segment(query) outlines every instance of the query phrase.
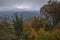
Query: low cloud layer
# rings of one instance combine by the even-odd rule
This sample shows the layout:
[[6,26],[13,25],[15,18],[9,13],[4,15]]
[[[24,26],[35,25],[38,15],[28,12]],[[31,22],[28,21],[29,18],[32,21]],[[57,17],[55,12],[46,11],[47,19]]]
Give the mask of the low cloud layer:
[[0,0],[0,10],[7,10],[18,9],[16,8],[21,9],[19,8],[23,9],[34,10],[39,10],[43,5],[47,3],[48,0]]

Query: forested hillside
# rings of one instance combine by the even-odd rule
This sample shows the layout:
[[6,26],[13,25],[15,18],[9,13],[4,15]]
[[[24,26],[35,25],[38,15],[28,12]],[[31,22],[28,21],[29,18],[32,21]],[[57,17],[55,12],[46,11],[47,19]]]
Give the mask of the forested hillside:
[[60,40],[60,2],[56,2],[56,1],[51,3],[51,1],[49,1],[48,4],[44,5],[40,10],[40,15],[39,16],[35,16],[33,17],[31,22],[27,23],[29,22],[23,21],[24,17],[23,19],[23,15],[22,13],[19,17],[18,15],[20,15],[16,12],[11,18],[13,19],[11,20],[9,16],[5,17],[0,17],[0,40]]

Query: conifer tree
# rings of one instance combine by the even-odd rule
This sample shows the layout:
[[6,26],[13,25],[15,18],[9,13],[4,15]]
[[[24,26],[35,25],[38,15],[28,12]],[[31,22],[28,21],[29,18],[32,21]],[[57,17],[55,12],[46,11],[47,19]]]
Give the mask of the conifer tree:
[[18,16],[16,11],[15,17],[13,19],[13,25],[15,32],[16,37],[17,35],[17,40],[19,40],[19,37],[23,35],[22,31],[23,33],[23,19],[22,14],[20,19]]

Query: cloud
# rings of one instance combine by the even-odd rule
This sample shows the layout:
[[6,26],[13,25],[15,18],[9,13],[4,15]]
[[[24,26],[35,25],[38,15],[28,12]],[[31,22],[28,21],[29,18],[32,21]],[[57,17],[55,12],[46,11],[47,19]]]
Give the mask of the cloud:
[[41,6],[47,3],[47,0],[0,0],[0,10],[4,10],[7,9],[5,10],[10,9],[16,8],[16,6],[22,6],[23,8],[27,7],[26,8],[28,7],[28,9],[35,10],[39,10],[41,8],[39,7],[43,7]]

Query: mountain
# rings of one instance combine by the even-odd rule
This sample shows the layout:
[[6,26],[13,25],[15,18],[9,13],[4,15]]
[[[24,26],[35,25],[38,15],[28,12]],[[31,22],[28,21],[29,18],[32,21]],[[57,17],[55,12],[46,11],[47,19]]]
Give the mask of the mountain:
[[34,16],[38,16],[39,14],[39,12],[37,11],[0,11],[0,16],[12,16],[16,13],[17,13],[19,17],[22,13],[23,17],[23,18],[26,22],[27,20],[30,21]]

